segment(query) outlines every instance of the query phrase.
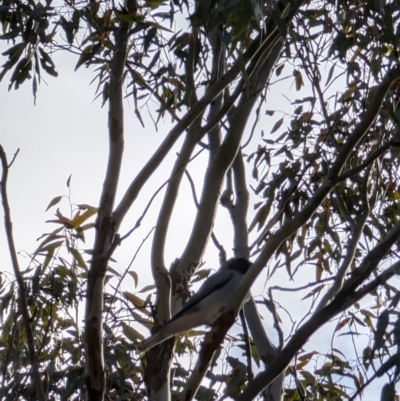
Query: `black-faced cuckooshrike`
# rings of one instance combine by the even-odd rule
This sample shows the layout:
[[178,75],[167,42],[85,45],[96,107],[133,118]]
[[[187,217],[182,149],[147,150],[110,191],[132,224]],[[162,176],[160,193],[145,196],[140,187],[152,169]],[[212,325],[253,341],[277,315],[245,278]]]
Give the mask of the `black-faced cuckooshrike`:
[[173,336],[187,331],[201,325],[212,325],[222,314],[226,312],[231,305],[239,285],[244,275],[251,266],[251,262],[244,258],[232,258],[223,264],[217,272],[208,277],[196,293],[183,305],[182,309],[178,312],[156,333],[140,343],[137,348],[140,352],[144,352],[158,344]]

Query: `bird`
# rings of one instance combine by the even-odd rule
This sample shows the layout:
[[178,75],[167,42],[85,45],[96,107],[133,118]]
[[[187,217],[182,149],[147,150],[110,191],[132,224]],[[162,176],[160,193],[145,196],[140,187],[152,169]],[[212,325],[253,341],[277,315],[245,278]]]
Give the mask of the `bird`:
[[[208,277],[198,290],[166,324],[157,332],[137,345],[138,352],[144,352],[173,336],[186,332],[196,327],[203,325],[211,325],[223,314],[227,311],[231,304],[241,281],[244,275],[248,270],[252,264],[247,258],[232,258],[222,264],[217,272]],[[249,294],[243,302],[244,303],[248,300]]]

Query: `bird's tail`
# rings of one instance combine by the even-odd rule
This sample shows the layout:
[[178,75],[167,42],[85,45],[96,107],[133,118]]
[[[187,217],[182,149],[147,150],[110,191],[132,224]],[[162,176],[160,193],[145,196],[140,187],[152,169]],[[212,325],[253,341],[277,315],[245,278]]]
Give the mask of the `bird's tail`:
[[156,333],[148,338],[144,340],[139,344],[137,346],[137,350],[140,352],[145,352],[151,348],[171,337],[175,334],[170,332],[168,325],[167,325],[163,327],[162,326],[161,330]]

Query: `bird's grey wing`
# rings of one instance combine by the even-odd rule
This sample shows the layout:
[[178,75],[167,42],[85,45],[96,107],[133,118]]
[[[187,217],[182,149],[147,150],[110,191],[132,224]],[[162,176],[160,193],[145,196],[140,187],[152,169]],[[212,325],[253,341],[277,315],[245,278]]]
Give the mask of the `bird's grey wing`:
[[210,276],[206,280],[195,294],[185,303],[180,311],[175,314],[171,320],[175,320],[181,316],[187,311],[213,292],[225,285],[229,281],[230,281],[235,274],[235,272],[224,269],[217,272]]

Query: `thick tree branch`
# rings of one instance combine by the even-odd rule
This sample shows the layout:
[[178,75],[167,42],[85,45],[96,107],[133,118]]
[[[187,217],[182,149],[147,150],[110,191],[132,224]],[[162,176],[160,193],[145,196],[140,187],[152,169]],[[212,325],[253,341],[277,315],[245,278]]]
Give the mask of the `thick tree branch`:
[[[249,258],[248,235],[247,215],[249,200],[249,196],[245,174],[245,168],[241,152],[239,152],[232,166],[233,179],[234,183],[235,201],[229,208],[234,230],[234,252],[236,257],[244,257]],[[262,360],[267,367],[269,363],[275,357],[277,350],[268,337],[259,315],[254,299],[250,296],[250,300],[244,305],[244,314],[255,345]],[[283,372],[273,384],[264,390],[263,394],[266,400],[271,401],[279,401],[283,395],[283,388],[285,373]]]
[[[240,143],[247,121],[255,103],[271,72],[276,60],[279,55],[283,45],[282,39],[280,40],[271,51],[270,46],[266,46],[265,53],[261,53],[257,59],[254,59],[249,67],[249,78],[247,81],[248,86],[244,90],[239,101],[237,109],[233,114],[230,121],[230,127],[222,144],[218,152],[212,161],[206,173],[202,196],[199,209],[190,238],[183,254],[181,260],[183,266],[198,262],[204,250],[211,231],[220,191],[222,183],[227,171],[233,162],[238,152]],[[263,65],[260,71],[257,75],[252,71],[257,71],[259,65]]]
[[85,329],[84,334],[86,383],[89,401],[103,401],[105,390],[105,371],[103,351],[103,320],[102,316],[104,288],[104,279],[107,269],[110,255],[109,250],[114,242],[116,230],[112,220],[112,215],[122,160],[124,144],[124,136],[123,95],[122,90],[127,47],[129,24],[121,22],[121,26],[115,33],[115,48],[110,67],[109,100],[109,152],[106,173],[99,205],[99,210],[96,222],[96,231],[93,252],[93,256],[88,275],[85,317]]
[[[215,234],[212,231],[211,236],[211,238],[213,242],[215,247],[218,249],[220,256],[221,264],[225,262],[227,260],[226,255],[226,251],[218,240]],[[188,179],[191,189],[194,203],[197,209],[199,207],[199,203],[197,198],[195,186],[194,182],[187,169],[185,172],[186,176]]]
[[[191,155],[197,143],[197,139],[195,133],[198,125],[192,125],[189,129],[172,171],[162,205],[159,212],[152,247],[151,258],[151,262],[153,277],[155,281],[157,289],[161,291],[165,284],[165,279],[164,275],[169,273],[166,270],[164,258],[164,250],[168,229],[172,214],[176,201],[183,176]],[[157,313],[160,324],[163,319],[169,320],[170,316],[170,293],[168,290],[168,298],[163,297],[159,298]],[[162,295],[158,293],[158,298]]]
[[25,330],[30,362],[32,368],[34,385],[37,393],[37,397],[39,401],[45,401],[46,397],[44,391],[41,380],[41,376],[39,368],[38,357],[36,353],[35,348],[31,324],[31,319],[28,308],[26,296],[26,290],[24,280],[20,269],[15,245],[13,235],[11,213],[8,199],[7,188],[7,183],[9,166],[5,152],[2,146],[0,144],[0,156],[2,167],[2,175],[0,184],[1,188],[1,195],[4,213],[4,222],[7,241],[13,269],[18,286],[19,302],[24,328]]
[[[159,212],[152,246],[151,257],[151,264],[153,277],[155,281],[157,290],[157,313],[155,317],[157,324],[164,324],[176,311],[170,309],[176,304],[171,299],[171,287],[170,280],[166,280],[165,275],[168,274],[165,264],[164,256],[165,244],[169,226],[173,211],[177,198],[182,179],[191,156],[198,142],[201,138],[197,134],[204,111],[199,116],[189,127],[185,139],[171,173],[164,199]],[[195,49],[196,32],[193,29],[190,37],[189,56],[185,65],[188,90],[188,104],[195,104],[197,100],[197,95],[195,89],[194,77]],[[165,287],[168,281],[168,288]]]
[[[212,228],[221,186],[228,170],[237,156],[241,140],[246,124],[254,105],[272,70],[283,46],[283,41],[279,40],[272,50],[268,47],[265,52],[257,59],[253,60],[250,71],[249,78],[240,99],[236,110],[231,117],[229,129],[217,153],[206,172],[202,195],[193,229],[186,248],[181,258],[181,266],[187,266],[189,261],[199,261],[204,250]],[[207,370],[214,352],[222,341],[229,328],[233,323],[237,314],[224,314],[225,319],[219,319],[207,335],[194,370],[187,383],[181,399],[188,400],[194,397],[198,387]]]
[[[164,256],[165,243],[171,218],[178,194],[184,172],[196,145],[198,141],[197,130],[203,114],[202,112],[199,117],[189,126],[187,134],[171,173],[162,205],[159,212],[154,236],[152,245],[151,258],[151,265],[153,277],[156,284],[157,296],[155,315],[156,329],[160,324],[164,324],[171,316],[171,297],[171,279],[165,265]],[[146,382],[149,389],[150,399],[164,399],[169,397],[170,389],[169,373],[172,354],[171,340],[166,346],[162,345],[153,350],[150,350],[149,356],[151,357],[151,353],[157,353],[159,362],[156,366],[148,364],[146,368]],[[188,86],[188,104],[195,104],[197,99],[194,82],[194,45],[195,35],[192,31],[190,42],[190,55],[186,64],[186,74]]]
[[[151,265],[153,277],[156,285],[157,299],[155,313],[155,328],[169,320],[171,316],[171,307],[172,309],[172,316],[175,312],[174,307],[177,303],[171,302],[171,280],[165,265],[164,254],[167,235],[170,222],[183,176],[192,154],[200,138],[197,133],[203,114],[201,112],[199,116],[189,127],[185,139],[171,173],[168,183],[163,202],[159,211],[152,245],[151,258]],[[145,376],[151,399],[164,399],[169,396],[170,388],[169,372],[172,355],[172,347],[159,346],[154,352],[159,352],[159,359],[160,363],[155,366],[147,365]],[[194,79],[195,55],[195,50],[197,34],[193,29],[190,37],[189,56],[185,65],[186,69],[187,89],[187,101],[189,106],[196,103],[197,97]]]
[[[258,312],[257,307],[252,297],[244,306],[244,309],[247,323],[256,347],[261,359],[263,362],[265,367],[268,367],[270,362],[272,361],[277,354],[277,349],[271,341],[266,332]],[[283,398],[284,390],[285,370],[275,380],[272,384],[263,390],[264,399],[268,401],[279,401]]]
[[[226,62],[225,58],[226,52],[226,46],[222,43],[221,38],[222,28],[219,26],[213,28],[208,35],[208,40],[213,52],[212,60],[211,81],[212,84],[219,80],[226,71]],[[222,92],[210,105],[207,120],[208,122],[212,121],[216,121],[215,126],[211,129],[207,129],[203,132],[207,132],[209,148],[209,159],[212,160],[219,149],[221,142],[221,119],[216,120],[216,114],[221,111],[224,103],[224,96]],[[227,109],[221,117],[222,119],[228,111]]]
[[215,352],[224,339],[227,332],[234,322],[236,316],[232,313],[227,313],[217,319],[212,328],[206,335],[202,344],[197,361],[192,373],[187,381],[184,391],[179,395],[178,400],[181,401],[189,401],[193,399],[209,367]]
[[[249,196],[245,174],[245,168],[243,160],[243,154],[239,152],[232,166],[235,196],[235,201],[229,209],[234,229],[234,252],[236,257],[244,257],[249,258],[248,235],[247,214],[249,202]],[[246,323],[247,323],[255,345],[261,358],[266,367],[269,363],[275,357],[277,350],[268,337],[262,322],[255,303],[253,297],[251,297],[245,304],[243,309]],[[280,401],[283,395],[283,387],[285,374],[284,371],[274,383],[263,391],[264,399],[270,401]],[[246,349],[248,359],[249,357],[248,366],[251,362],[251,356]],[[249,377],[249,381],[252,381],[253,377]]]
[[[165,265],[164,256],[165,243],[170,221],[177,197],[183,175],[188,162],[197,142],[194,132],[196,129],[196,125],[192,125],[189,129],[172,171],[162,205],[159,212],[154,236],[152,245],[151,258],[151,265],[153,277],[156,284],[157,291],[156,312],[154,317],[156,323],[155,328],[165,323],[171,317],[171,281],[169,273]],[[149,356],[157,354],[160,363],[156,365],[148,364],[146,368],[146,381],[149,388],[150,399],[164,399],[166,394],[170,393],[169,384],[169,371],[172,354],[171,340],[167,346],[162,345],[150,351]]]
[[234,229],[234,253],[236,257],[244,257],[249,258],[248,235],[248,230],[247,217],[249,202],[249,193],[247,187],[245,169],[242,152],[239,151],[232,166],[233,177],[234,185],[235,199],[233,207],[230,209],[230,213]]

